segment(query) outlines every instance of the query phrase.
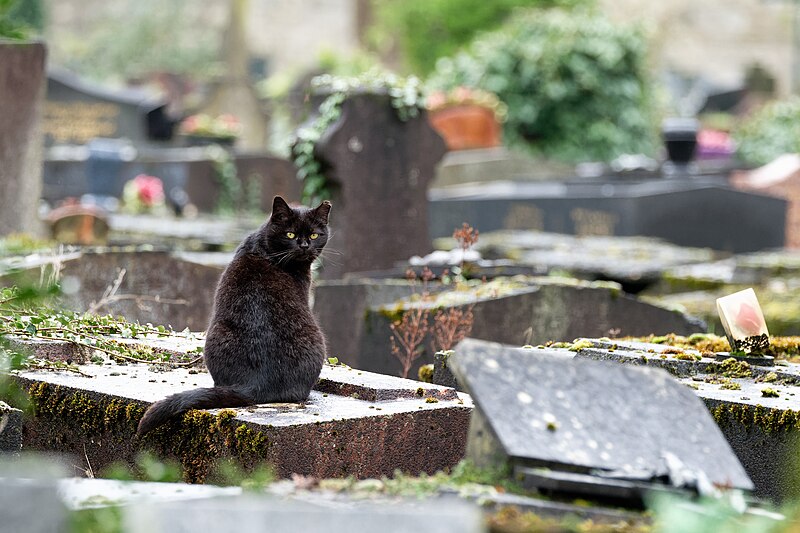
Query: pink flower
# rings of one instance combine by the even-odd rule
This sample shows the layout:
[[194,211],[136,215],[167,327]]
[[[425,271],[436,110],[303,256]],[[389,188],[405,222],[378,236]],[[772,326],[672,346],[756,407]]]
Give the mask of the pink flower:
[[133,179],[138,195],[139,200],[147,207],[163,203],[164,199],[163,183],[159,178],[143,174],[140,174]]

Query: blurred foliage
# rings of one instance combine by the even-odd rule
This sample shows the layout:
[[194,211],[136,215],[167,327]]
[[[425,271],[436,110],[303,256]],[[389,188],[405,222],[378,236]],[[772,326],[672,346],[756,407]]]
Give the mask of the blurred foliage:
[[565,161],[610,160],[624,153],[653,154],[656,144],[656,124],[652,82],[647,71],[647,41],[640,28],[617,26],[595,11],[550,9],[520,12],[501,29],[478,39],[466,51],[440,61],[429,81],[430,89],[447,89],[461,85],[494,92],[508,107],[508,118],[504,125],[505,144],[528,147],[538,154]]
[[772,102],[759,109],[741,123],[733,132],[734,139],[737,144],[737,156],[745,162],[756,165],[763,165],[783,154],[800,152],[800,97],[793,97],[789,99]]
[[559,6],[566,7],[591,3],[589,0],[372,0],[376,21],[369,33],[374,46],[381,50],[399,48],[410,71],[423,76],[431,71],[439,58],[452,55],[475,38],[478,33],[496,28],[506,20],[516,7],[546,7]]
[[188,10],[189,0],[125,0],[120,3],[122,13],[116,12],[116,5],[111,5],[101,14],[96,16],[90,30],[59,41],[63,46],[52,51],[58,64],[86,76],[102,80],[125,80],[161,71],[189,74],[195,77],[210,76],[216,69],[222,34],[200,10]]
[[41,32],[44,25],[44,9],[42,4],[42,0],[0,0],[0,38],[17,39],[27,39],[31,34]]

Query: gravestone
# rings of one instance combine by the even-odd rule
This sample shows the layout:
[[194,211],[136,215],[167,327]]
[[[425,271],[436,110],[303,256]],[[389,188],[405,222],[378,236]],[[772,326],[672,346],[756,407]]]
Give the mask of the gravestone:
[[703,247],[738,253],[784,246],[787,202],[780,198],[732,189],[722,176],[694,176],[690,179],[655,179],[639,181],[579,180],[534,183],[504,182],[431,190],[429,208],[432,238],[450,236],[465,220],[483,233],[503,229],[525,229],[588,236],[653,236],[681,246]]
[[130,89],[116,90],[93,84],[67,71],[60,69],[50,69],[47,82],[47,98],[43,118],[45,142],[46,146],[59,145],[83,145],[96,138],[125,138],[136,144],[167,141],[172,138],[174,123],[168,115],[166,102],[141,89]]
[[41,119],[45,73],[45,63],[46,49],[43,43],[0,41],[0,107],[3,116],[0,125],[0,236],[17,232],[39,234],[41,229],[37,217],[38,204],[42,186],[42,158]]
[[[43,265],[57,264],[63,282],[74,289],[62,296],[61,304],[68,309],[123,316],[132,321],[168,325],[177,330],[188,328],[193,331],[205,331],[211,311],[216,285],[223,268],[219,266],[209,266],[181,259],[166,252],[134,247],[124,252],[111,249],[97,249],[61,256],[39,258],[39,263],[20,265],[32,280],[38,280]],[[116,283],[118,290],[111,292]],[[0,280],[5,279],[0,271]]]
[[677,487],[682,486],[677,477],[694,478],[698,487],[711,483],[747,490],[753,490],[753,484],[704,405],[691,390],[660,369],[635,367],[588,360],[573,360],[569,351],[517,349],[465,340],[447,363],[471,394],[476,406],[471,424],[467,455],[481,465],[510,466],[530,484],[555,491],[602,495],[625,494],[647,487],[624,485],[630,481],[658,486],[657,478],[665,476]]
[[[614,329],[625,335],[664,334],[670,332],[691,333],[705,331],[704,323],[680,312],[648,304],[622,292],[617,284],[545,277],[497,279],[487,284],[464,290],[431,285],[431,292],[437,292],[435,301],[421,302],[407,296],[414,290],[407,284],[393,280],[362,280],[324,281],[317,284],[315,291],[314,312],[327,339],[329,352],[345,363],[360,369],[396,375],[401,371],[402,365],[392,354],[390,325],[401,319],[404,311],[420,307],[430,308],[429,323],[433,324],[436,310],[455,308],[465,310],[474,304],[471,337],[516,345],[535,344],[584,336],[604,336]],[[422,355],[414,362],[409,375],[414,376],[421,365],[434,362],[430,330],[421,343]],[[416,288],[417,300],[422,289]]]
[[281,498],[251,495],[234,498],[217,498],[210,500],[141,505],[125,509],[125,531],[132,533],[189,533],[203,530],[212,531],[255,531],[274,532],[297,531],[324,531],[330,533],[350,533],[354,531],[380,531],[384,533],[394,533],[422,531],[433,533],[479,533],[485,531],[479,507],[455,497],[424,501],[404,500],[389,502],[345,503],[304,501],[297,499],[286,500]]
[[388,95],[362,94],[349,97],[342,105],[342,116],[325,133],[315,148],[315,155],[322,163],[327,178],[332,184],[334,214],[331,225],[334,239],[328,246],[341,253],[326,265],[322,275],[327,278],[336,278],[347,272],[374,270],[392,267],[396,261],[404,260],[412,255],[427,253],[431,248],[428,230],[427,192],[437,164],[446,151],[444,142],[428,123],[424,111],[405,122],[398,118]]

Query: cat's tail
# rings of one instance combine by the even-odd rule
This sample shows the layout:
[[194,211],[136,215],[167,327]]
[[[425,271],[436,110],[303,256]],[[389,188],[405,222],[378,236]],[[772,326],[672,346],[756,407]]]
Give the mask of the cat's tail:
[[153,403],[147,410],[138,425],[137,436],[141,436],[166,422],[171,418],[192,409],[239,407],[255,404],[253,400],[231,387],[214,387],[210,388],[201,388],[174,394],[160,401]]

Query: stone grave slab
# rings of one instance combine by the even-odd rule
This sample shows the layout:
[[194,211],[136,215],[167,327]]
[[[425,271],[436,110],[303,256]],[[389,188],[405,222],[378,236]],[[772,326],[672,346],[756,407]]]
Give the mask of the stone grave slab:
[[[473,305],[474,322],[470,337],[518,345],[545,343],[551,340],[568,339],[589,335],[602,336],[613,330],[633,335],[660,334],[667,332],[699,332],[705,329],[702,323],[681,313],[645,303],[623,293],[616,284],[593,283],[573,280],[544,277],[499,279],[476,289],[476,293],[465,291],[444,291],[433,285],[438,297],[434,302],[420,303],[400,298],[412,291],[407,284],[394,281],[362,280],[323,282],[318,284],[315,292],[314,311],[328,340],[329,353],[347,364],[364,370],[397,375],[403,366],[391,354],[390,325],[401,318],[404,310],[421,304],[435,311],[436,307],[465,309]],[[433,363],[432,339],[429,334],[422,343],[425,353],[416,360],[410,375],[414,375],[421,364]],[[435,315],[433,311],[429,319],[432,324]]]
[[[612,482],[629,480],[650,482],[665,473],[665,466],[673,456],[686,471],[704,475],[713,483],[752,491],[753,485],[708,411],[693,392],[659,369],[615,365],[605,362],[573,359],[561,351],[500,348],[466,339],[447,363],[471,394],[476,406],[471,427],[467,455],[482,464],[510,464],[517,472],[538,475],[546,468],[561,473],[610,477]],[[565,485],[559,485],[537,484],[551,488]]]
[[626,292],[636,293],[659,281],[667,270],[676,266],[710,262],[718,255],[708,248],[692,248],[678,246],[657,238],[589,235],[577,236],[526,230],[506,230],[481,233],[480,239],[473,248],[483,257],[495,260],[512,259],[517,267],[539,268],[545,272],[564,271],[580,279],[616,281],[621,284]]
[[139,505],[126,509],[124,524],[127,532],[136,533],[186,533],[203,530],[218,531],[324,531],[334,533],[349,533],[355,530],[372,531],[378,530],[388,533],[423,531],[434,533],[481,533],[484,529],[481,512],[477,506],[453,497],[430,501],[408,500],[382,503],[374,502],[340,504],[279,499],[253,495],[234,498],[217,498],[210,500]]
[[[165,251],[152,251],[152,249],[131,247],[126,249],[104,248],[63,255],[40,256],[35,260],[15,261],[11,258],[3,262],[9,266],[26,270],[37,281],[42,265],[59,264],[62,281],[66,281],[74,290],[62,297],[64,307],[77,311],[93,310],[98,313],[124,316],[131,321],[168,325],[177,330],[188,328],[195,331],[205,330],[213,305],[213,299],[218,279],[223,269],[219,266],[209,266],[179,258]],[[105,300],[105,305],[96,307],[121,274],[124,270],[117,292]]]
[[[690,179],[661,179],[634,181],[585,181],[577,180],[539,183],[503,182],[436,189],[430,192],[429,212],[432,238],[449,236],[464,220],[484,232],[506,229],[528,229],[576,235],[632,236],[636,235],[657,237],[681,246],[704,247],[735,253],[756,251],[784,246],[787,200],[770,196],[740,191],[728,186],[724,176],[695,176]],[[740,216],[745,211],[748,217]]]
[[27,458],[16,458],[6,459],[0,462],[0,531],[10,533],[14,532],[47,533],[66,531],[67,519],[66,509],[59,496],[56,476],[63,475],[63,469],[57,464],[40,460],[33,461]]
[[[754,484],[756,495],[778,501],[790,499],[800,492],[800,479],[794,476],[791,458],[795,457],[800,435],[800,364],[779,360],[767,365],[731,364],[696,349],[676,348],[668,345],[624,340],[581,339],[576,344],[583,347],[574,352],[564,349],[559,351],[568,358],[571,353],[575,358],[610,361],[630,365],[642,365],[664,368],[681,383],[694,391],[705,403]],[[777,396],[763,394],[765,389],[771,389]]]
[[144,449],[182,461],[187,481],[202,481],[217,458],[232,457],[248,469],[264,461],[271,463],[284,478],[293,473],[323,477],[355,476],[361,478],[391,475],[396,468],[410,473],[433,472],[456,464],[463,455],[471,403],[469,397],[444,387],[383,376],[344,367],[325,365],[319,387],[304,404],[266,404],[231,410],[193,411],[139,440],[134,438],[136,425],[147,404],[176,392],[211,385],[211,377],[201,369],[185,368],[170,370],[143,364],[79,365],[81,374],[51,371],[21,371],[12,377],[30,393],[36,416],[24,420],[24,449],[58,451],[74,457],[75,464],[82,464],[87,456],[96,471],[115,461],[129,462]]
[[0,400],[0,453],[7,452],[15,453],[20,451],[22,446],[22,411],[13,407]]

